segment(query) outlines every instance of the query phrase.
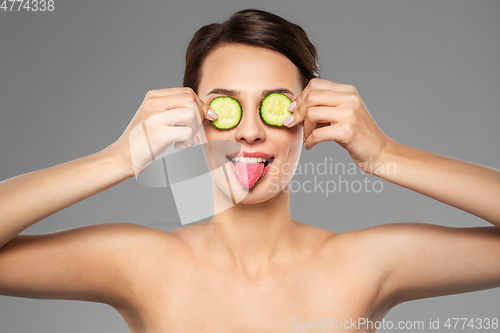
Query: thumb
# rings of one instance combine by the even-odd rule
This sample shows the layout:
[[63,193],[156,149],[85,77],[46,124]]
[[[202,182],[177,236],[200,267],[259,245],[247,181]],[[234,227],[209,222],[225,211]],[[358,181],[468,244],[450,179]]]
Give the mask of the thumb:
[[214,120],[218,118],[218,115],[212,110],[210,108],[209,104],[200,99],[198,95],[197,96],[197,102],[199,106],[200,115],[202,122],[206,119],[210,120]]

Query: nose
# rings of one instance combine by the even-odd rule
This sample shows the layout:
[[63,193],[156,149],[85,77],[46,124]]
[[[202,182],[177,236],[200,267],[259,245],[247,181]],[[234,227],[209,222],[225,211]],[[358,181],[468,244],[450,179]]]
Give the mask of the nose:
[[242,116],[239,124],[237,125],[235,135],[237,141],[241,143],[244,142],[248,144],[253,144],[265,141],[266,134],[264,129],[265,124],[261,121],[259,113],[258,107],[252,107],[254,108],[243,109]]

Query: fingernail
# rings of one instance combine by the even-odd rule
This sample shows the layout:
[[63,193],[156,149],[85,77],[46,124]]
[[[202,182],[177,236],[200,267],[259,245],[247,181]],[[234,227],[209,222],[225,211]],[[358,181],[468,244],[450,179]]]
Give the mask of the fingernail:
[[207,113],[209,117],[213,119],[214,120],[218,118],[218,116],[213,110],[209,108]]
[[289,105],[289,110],[290,112],[294,111],[297,105],[297,103],[298,102],[294,101]]
[[292,122],[293,124],[294,119],[293,115],[291,115],[285,119],[283,124],[286,126],[289,126]]

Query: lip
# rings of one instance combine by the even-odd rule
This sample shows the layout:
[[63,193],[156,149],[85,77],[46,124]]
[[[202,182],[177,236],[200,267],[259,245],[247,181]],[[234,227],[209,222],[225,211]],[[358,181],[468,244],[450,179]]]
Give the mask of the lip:
[[240,151],[240,152],[229,154],[231,155],[227,155],[232,158],[239,157],[256,157],[269,158],[273,158],[273,156],[262,152],[254,151],[256,152],[244,151]]

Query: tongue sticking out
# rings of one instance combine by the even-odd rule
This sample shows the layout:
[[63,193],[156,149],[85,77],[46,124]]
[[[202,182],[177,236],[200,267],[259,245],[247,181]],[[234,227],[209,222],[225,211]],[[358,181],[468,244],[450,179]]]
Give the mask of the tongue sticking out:
[[247,188],[252,188],[259,179],[263,173],[264,169],[264,162],[252,163],[248,163],[236,162],[236,165],[234,166],[235,172],[241,185]]

